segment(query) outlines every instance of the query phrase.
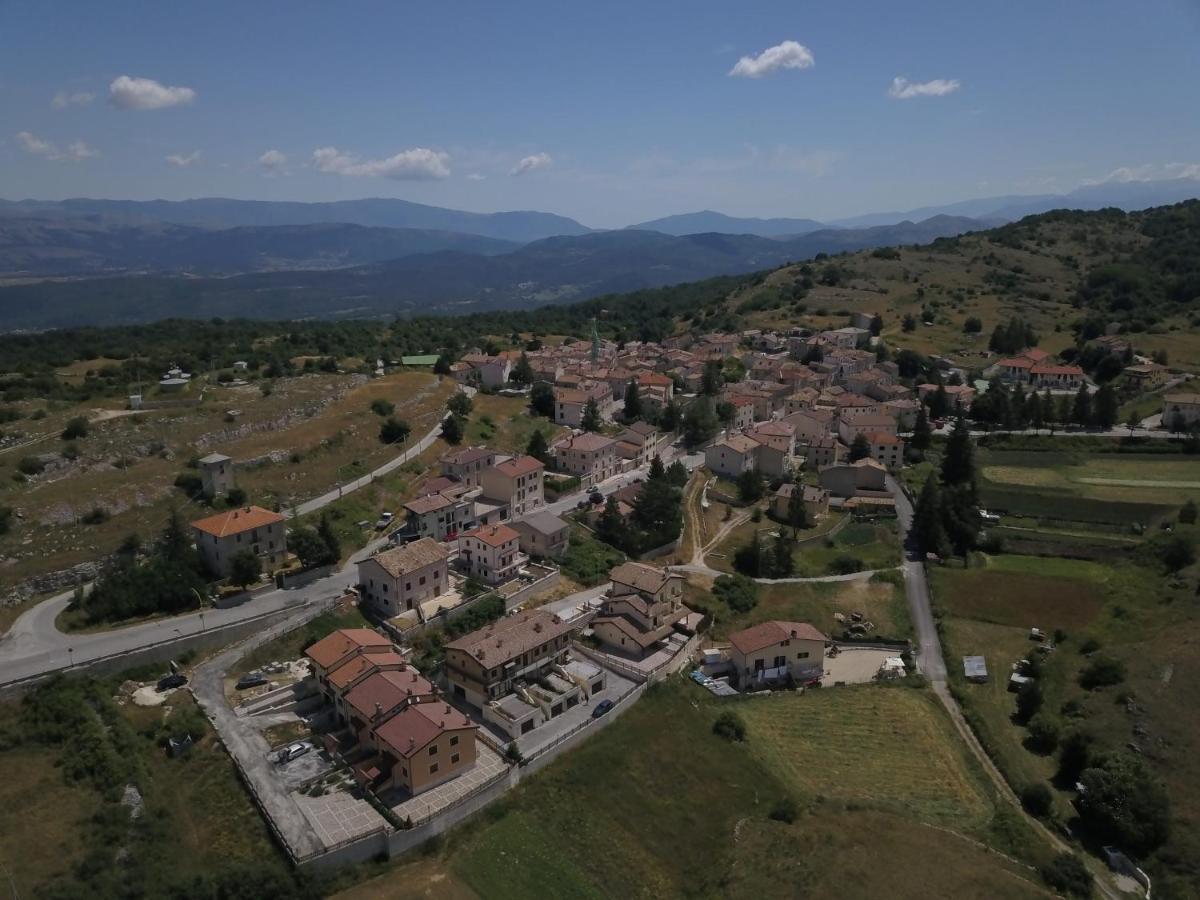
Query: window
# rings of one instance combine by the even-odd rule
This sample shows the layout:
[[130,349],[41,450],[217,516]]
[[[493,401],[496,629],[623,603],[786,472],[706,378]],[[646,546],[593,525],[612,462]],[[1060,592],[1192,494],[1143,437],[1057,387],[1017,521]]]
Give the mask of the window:
[[460,760],[460,755],[456,753],[451,755],[450,761],[452,765],[457,764]]
[[810,654],[807,650],[802,652],[798,652],[796,658],[799,659],[805,659],[809,658]]
[[435,763],[430,766],[429,770],[431,775],[436,774],[439,768],[438,764]]
[[411,591],[412,587],[411,586],[411,582],[406,582],[405,585],[405,590],[407,591]]
[[429,748],[429,755],[432,756],[436,755],[437,751],[436,743]]
[[457,746],[459,742],[459,736],[451,736],[449,743],[451,747]]
[[420,576],[419,581],[419,585],[423,585],[422,586],[426,584],[426,576]]

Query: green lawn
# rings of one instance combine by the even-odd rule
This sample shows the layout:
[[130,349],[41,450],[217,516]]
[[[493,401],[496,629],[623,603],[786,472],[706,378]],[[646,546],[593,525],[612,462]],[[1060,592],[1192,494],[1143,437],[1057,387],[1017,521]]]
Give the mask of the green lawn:
[[308,645],[340,628],[370,627],[368,622],[354,604],[342,604],[321,614],[307,623],[253,650],[241,659],[228,673],[231,678],[253,670],[269,662],[298,659]]

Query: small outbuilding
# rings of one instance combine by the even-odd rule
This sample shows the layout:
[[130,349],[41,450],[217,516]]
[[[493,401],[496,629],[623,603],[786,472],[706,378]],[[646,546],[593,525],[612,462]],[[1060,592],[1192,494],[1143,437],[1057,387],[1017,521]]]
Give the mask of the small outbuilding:
[[988,680],[988,676],[985,657],[981,656],[963,656],[964,677],[969,681],[976,683],[983,683]]

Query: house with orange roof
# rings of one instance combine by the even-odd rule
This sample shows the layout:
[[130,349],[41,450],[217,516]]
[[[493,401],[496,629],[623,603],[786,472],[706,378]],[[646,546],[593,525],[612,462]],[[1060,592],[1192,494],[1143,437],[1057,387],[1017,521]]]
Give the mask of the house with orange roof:
[[256,506],[246,506],[213,515],[191,523],[196,546],[205,565],[216,575],[226,577],[230,574],[232,560],[239,552],[248,551],[257,556],[264,571],[269,572],[284,565],[287,555],[285,517],[278,513]]
[[479,726],[444,701],[428,703],[414,703],[406,706],[379,724],[372,723],[367,742],[378,754],[377,758],[355,767],[356,776],[370,781],[376,792],[395,790],[414,796],[455,778],[472,768],[476,762],[476,734]]
[[462,535],[459,542],[460,552],[460,562],[470,576],[478,578],[491,585],[498,585],[515,577],[521,567],[528,562],[528,557],[519,548],[520,534],[506,523],[479,527]]
[[823,672],[824,651],[829,638],[809,623],[778,620],[772,620],[755,625],[730,635],[729,660],[732,666],[731,683],[743,690],[759,688],[791,679],[798,682],[819,678]]
[[330,684],[330,675],[353,660],[376,654],[387,654],[395,652],[392,642],[374,630],[366,628],[353,628],[334,631],[305,649],[304,654],[310,661],[316,683],[323,694],[332,699],[336,691]]

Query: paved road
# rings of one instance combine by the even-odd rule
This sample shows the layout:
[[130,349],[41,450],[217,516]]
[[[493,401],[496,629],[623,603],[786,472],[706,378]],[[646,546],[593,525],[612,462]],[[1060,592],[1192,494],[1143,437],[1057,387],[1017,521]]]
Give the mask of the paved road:
[[[537,512],[548,511],[558,516],[575,509],[578,502],[593,491],[598,490],[606,496],[610,493],[628,485],[639,479],[644,479],[649,467],[645,467],[617,475],[597,484],[586,493],[576,493],[542,507]],[[690,472],[704,463],[704,453],[686,453],[670,444],[661,455],[664,465],[668,465],[677,460],[681,460]]]

